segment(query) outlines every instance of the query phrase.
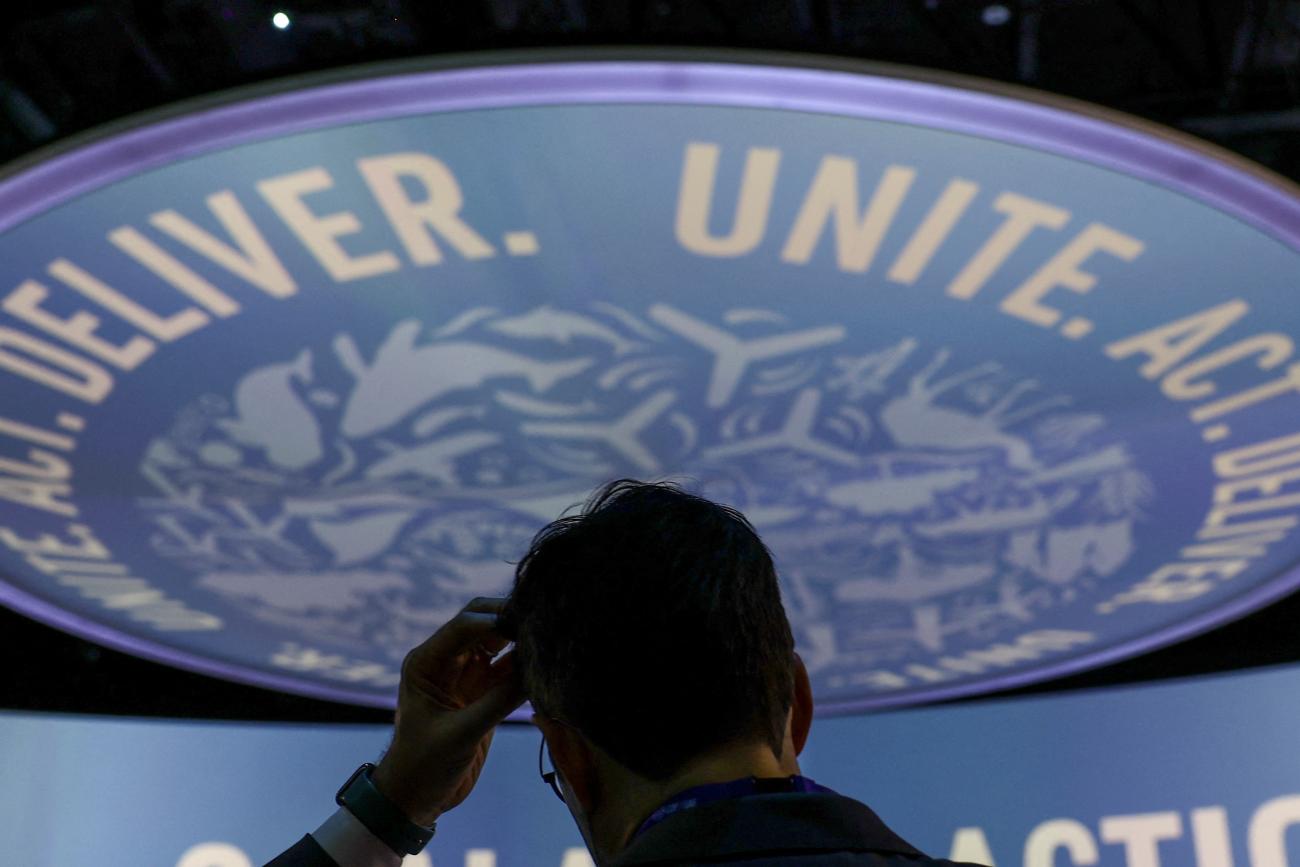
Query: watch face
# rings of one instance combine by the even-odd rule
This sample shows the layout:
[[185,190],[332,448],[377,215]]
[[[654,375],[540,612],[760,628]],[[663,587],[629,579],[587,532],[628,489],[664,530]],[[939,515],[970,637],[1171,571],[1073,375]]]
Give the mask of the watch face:
[[418,71],[255,95],[141,123],[63,150],[0,181],[0,598],[44,622],[156,659],[289,691],[373,705],[392,704],[402,656],[474,597],[508,592],[515,562],[540,527],[612,477],[670,478],[746,512],[775,554],[785,603],[821,709],[836,712],[969,694],[1080,670],[1194,634],[1294,589],[1300,497],[1300,369],[1292,345],[1300,323],[1300,204],[1281,182],[1186,140],[1071,105],[944,81],[773,65],[632,59]]

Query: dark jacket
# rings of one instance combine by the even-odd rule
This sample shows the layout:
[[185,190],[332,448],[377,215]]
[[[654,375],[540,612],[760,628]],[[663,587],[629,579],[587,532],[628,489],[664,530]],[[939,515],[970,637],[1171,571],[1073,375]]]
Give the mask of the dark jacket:
[[[854,800],[834,794],[794,793],[759,795],[713,802],[674,814],[642,833],[613,863],[610,867],[686,867],[739,864],[751,867],[953,867],[975,867],[926,857],[891,831],[868,807]],[[267,867],[338,867],[308,836],[273,862]]]

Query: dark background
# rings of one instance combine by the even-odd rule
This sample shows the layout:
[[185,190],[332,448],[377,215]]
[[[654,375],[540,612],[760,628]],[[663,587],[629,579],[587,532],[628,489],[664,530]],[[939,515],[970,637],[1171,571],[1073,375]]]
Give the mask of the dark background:
[[[11,0],[0,14],[0,166],[82,130],[179,100],[289,75],[381,60],[530,47],[649,45],[771,49],[912,65],[1014,83],[1089,101],[1174,127],[1239,153],[1294,181],[1300,181],[1300,0],[654,0],[393,0],[269,3],[258,0],[182,0],[75,2],[64,0]],[[389,712],[297,697],[223,681],[144,661],[62,633],[0,608],[0,709],[276,720],[388,721]],[[1103,668],[998,695],[1094,687],[1300,661],[1300,593],[1245,618],[1188,641]],[[278,10],[291,17],[285,31],[271,24]]]

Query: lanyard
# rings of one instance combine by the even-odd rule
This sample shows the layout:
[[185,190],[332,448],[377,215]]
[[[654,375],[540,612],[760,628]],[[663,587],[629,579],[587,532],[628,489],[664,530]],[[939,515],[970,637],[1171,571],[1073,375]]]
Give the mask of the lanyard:
[[686,790],[674,796],[661,806],[644,821],[632,838],[634,838],[675,813],[691,809],[704,804],[758,794],[821,792],[834,794],[833,790],[818,784],[804,776],[793,775],[783,778],[760,778],[750,777],[723,783],[703,785]]

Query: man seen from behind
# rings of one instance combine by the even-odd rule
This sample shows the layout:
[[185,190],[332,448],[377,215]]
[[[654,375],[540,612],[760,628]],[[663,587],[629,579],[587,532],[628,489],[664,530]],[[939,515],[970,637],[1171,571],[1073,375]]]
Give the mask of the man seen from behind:
[[344,806],[314,833],[272,862],[272,867],[396,867],[411,848],[402,834],[428,827],[469,795],[486,758],[494,727],[527,698],[555,769],[554,786],[567,805],[597,865],[604,867],[743,864],[752,867],[902,867],[906,865],[960,865],[928,858],[890,831],[869,808],[801,776],[797,759],[810,733],[813,705],[808,673],[796,653],[771,557],[749,522],[737,512],[671,486],[622,480],[603,487],[579,514],[559,519],[541,531],[520,563],[509,600],[477,599],[406,658],[393,744],[379,765],[354,787],[367,797],[354,810]]

